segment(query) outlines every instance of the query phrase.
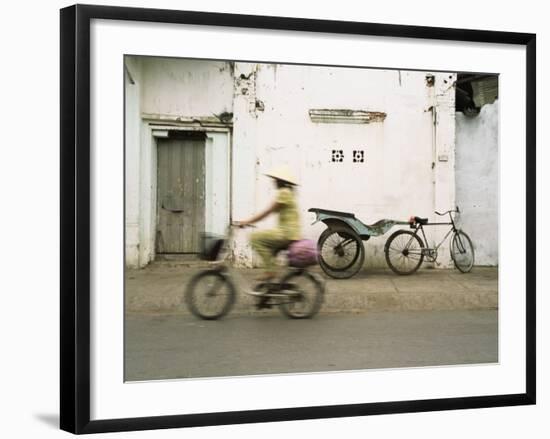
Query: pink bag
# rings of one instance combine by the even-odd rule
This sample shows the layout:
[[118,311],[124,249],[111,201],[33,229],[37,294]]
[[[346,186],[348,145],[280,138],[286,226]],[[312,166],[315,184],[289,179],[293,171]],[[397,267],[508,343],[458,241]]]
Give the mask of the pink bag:
[[311,240],[304,239],[292,242],[288,249],[288,257],[289,265],[295,267],[302,268],[313,265],[317,264],[318,253],[317,244]]

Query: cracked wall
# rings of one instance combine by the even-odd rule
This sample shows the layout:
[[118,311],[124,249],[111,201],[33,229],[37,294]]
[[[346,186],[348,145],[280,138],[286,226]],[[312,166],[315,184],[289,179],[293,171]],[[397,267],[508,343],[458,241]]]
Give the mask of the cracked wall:
[[[140,106],[142,113],[156,115],[167,123],[209,123],[232,127],[231,176],[227,183],[231,188],[231,218],[245,219],[269,204],[274,192],[271,180],[263,175],[273,166],[288,164],[301,182],[298,192],[304,236],[315,240],[325,227],[321,223],[311,227],[310,206],[353,212],[367,224],[383,218],[405,219],[412,215],[432,217],[434,209],[446,210],[454,206],[454,95],[452,74],[430,73],[433,79],[427,82],[425,72],[363,69],[170,59],[142,58]],[[373,238],[366,245],[368,266],[386,266],[383,255],[385,237]],[[154,169],[150,136],[144,129],[142,136],[141,169]],[[238,261],[251,264],[252,254],[245,234],[241,233],[235,249]],[[151,171],[150,181],[139,181],[140,186],[152,187],[154,176]],[[142,205],[152,209],[154,201],[133,200]],[[333,162],[333,151],[338,151],[340,159]],[[269,227],[273,220],[263,222],[260,227]],[[325,111],[312,117],[312,109]],[[153,212],[142,212],[142,216],[152,216]]]
[[484,105],[477,116],[471,117],[464,116],[461,112],[456,114],[456,173],[457,203],[462,211],[459,224],[471,237],[475,247],[477,265],[498,265],[498,213],[499,183],[498,165],[499,149],[498,145],[499,117],[498,101],[492,104]]

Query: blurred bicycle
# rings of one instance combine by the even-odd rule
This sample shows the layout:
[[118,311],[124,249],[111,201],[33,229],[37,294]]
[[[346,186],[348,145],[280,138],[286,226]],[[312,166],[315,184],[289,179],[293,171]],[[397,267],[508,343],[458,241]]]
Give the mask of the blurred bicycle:
[[[212,262],[212,268],[199,272],[190,280],[185,293],[185,303],[194,316],[207,320],[213,320],[221,318],[229,312],[235,303],[237,291],[241,291],[256,298],[256,309],[262,309],[277,306],[284,315],[290,318],[300,319],[311,318],[320,310],[324,297],[324,282],[316,275],[308,271],[305,266],[294,267],[287,262],[288,268],[279,280],[262,282],[251,288],[248,282],[233,266],[229,251],[232,246],[235,228],[243,228],[242,225],[230,224],[227,229],[226,237],[204,234],[202,240],[201,258]],[[278,252],[287,250],[287,248],[280,248]]]

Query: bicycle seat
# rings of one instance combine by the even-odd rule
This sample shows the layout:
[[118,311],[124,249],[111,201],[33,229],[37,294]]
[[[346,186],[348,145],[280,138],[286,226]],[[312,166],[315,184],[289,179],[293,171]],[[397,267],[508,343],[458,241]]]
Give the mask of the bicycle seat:
[[288,250],[290,246],[294,241],[293,241],[288,242],[288,243],[278,247],[273,250],[273,253],[276,257],[279,253],[283,252],[288,251]]

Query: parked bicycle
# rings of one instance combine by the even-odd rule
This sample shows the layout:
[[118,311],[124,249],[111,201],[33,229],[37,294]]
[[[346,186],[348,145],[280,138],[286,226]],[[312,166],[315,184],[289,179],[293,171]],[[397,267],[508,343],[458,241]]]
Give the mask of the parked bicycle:
[[[410,228],[415,231],[403,230],[398,230],[389,237],[385,245],[385,257],[390,268],[396,273],[402,275],[411,274],[418,270],[423,261],[436,262],[439,248],[451,234],[450,255],[457,269],[464,273],[468,272],[473,268],[475,255],[472,241],[466,233],[457,228],[452,213],[461,213],[457,205],[456,209],[442,213],[435,211],[437,215],[442,216],[449,215],[450,222],[429,223],[428,218],[410,217]],[[437,225],[451,225],[450,229],[439,243],[433,247],[429,247],[423,226],[435,226]]]
[[[280,279],[272,282],[261,282],[252,288],[245,278],[234,269],[230,256],[230,249],[232,245],[235,228],[243,226],[229,225],[225,238],[211,235],[203,235],[201,258],[213,262],[212,268],[199,272],[190,280],[185,293],[185,301],[190,312],[201,319],[212,320],[221,318],[227,314],[235,303],[237,291],[241,291],[256,298],[256,309],[262,309],[277,306],[284,315],[290,318],[301,319],[313,317],[319,310],[322,304],[324,296],[324,284],[319,277],[305,268],[289,266]],[[279,251],[287,250],[283,247]]]

